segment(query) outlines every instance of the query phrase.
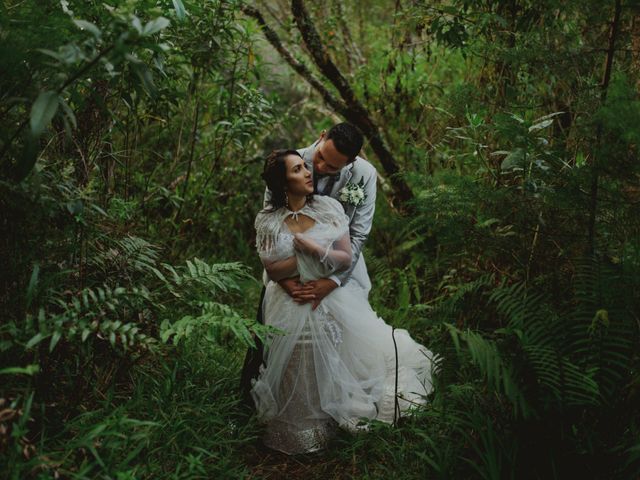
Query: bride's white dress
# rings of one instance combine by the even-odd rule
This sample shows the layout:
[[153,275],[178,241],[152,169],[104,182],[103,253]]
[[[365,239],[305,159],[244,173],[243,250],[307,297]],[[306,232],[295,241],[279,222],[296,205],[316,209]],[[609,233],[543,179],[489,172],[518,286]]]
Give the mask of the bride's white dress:
[[[314,312],[309,304],[297,305],[275,281],[268,281],[262,310],[265,323],[282,330],[284,334],[274,335],[265,343],[264,364],[251,390],[259,418],[267,424],[263,441],[267,446],[290,454],[313,451],[321,448],[337,424],[346,428],[356,428],[362,418],[393,422],[396,411],[396,390],[400,412],[426,401],[425,397],[431,390],[432,353],[412,339],[406,330],[392,328],[376,315],[368,303],[366,291],[356,282],[348,282],[328,295]],[[295,256],[297,261],[297,272],[303,282],[326,277],[349,265],[341,265],[332,260],[332,250],[348,244],[348,220],[341,205],[331,197],[317,196],[296,214],[311,217],[316,223],[303,234],[327,249],[323,259],[295,251],[293,247],[293,237],[284,220],[294,213],[284,208],[271,212],[260,212],[256,219],[257,243],[260,256],[265,265]]]

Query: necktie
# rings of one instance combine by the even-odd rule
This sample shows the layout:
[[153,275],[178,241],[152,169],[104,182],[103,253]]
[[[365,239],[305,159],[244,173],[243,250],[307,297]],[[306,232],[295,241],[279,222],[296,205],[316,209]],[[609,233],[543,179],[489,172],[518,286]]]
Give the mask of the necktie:
[[[314,174],[314,193],[322,195],[329,195],[334,184],[339,175],[326,175]],[[320,180],[322,180],[322,186],[319,186]]]

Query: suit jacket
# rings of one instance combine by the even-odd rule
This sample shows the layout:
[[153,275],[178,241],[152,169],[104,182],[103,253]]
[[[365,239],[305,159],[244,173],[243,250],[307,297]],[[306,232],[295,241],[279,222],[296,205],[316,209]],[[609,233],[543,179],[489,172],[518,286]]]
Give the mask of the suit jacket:
[[[351,269],[331,277],[341,285],[350,280],[356,280],[367,293],[371,286],[364,259],[361,253],[362,249],[371,229],[375,210],[377,173],[375,167],[368,161],[358,156],[355,161],[347,165],[332,180],[332,186],[327,194],[341,203],[349,219],[350,238],[352,251],[352,262]],[[357,184],[361,182],[364,184],[365,199],[360,205],[356,206],[340,200],[340,190],[350,182]],[[298,150],[309,170],[313,173],[313,155],[317,142],[309,146]],[[265,209],[268,205],[271,195],[268,188],[265,193],[264,201]]]
[[[352,264],[349,270],[336,275],[342,284],[346,283],[352,276],[368,291],[370,287],[369,279],[361,252],[372,226],[375,209],[377,173],[375,167],[368,161],[358,156],[355,161],[345,166],[333,180],[333,184],[327,194],[333,198],[341,202],[349,219],[349,226],[352,254]],[[364,184],[365,200],[357,207],[349,203],[340,200],[340,191],[350,182],[357,184],[361,182]],[[309,170],[313,172],[313,155],[317,142],[310,146],[299,150]]]

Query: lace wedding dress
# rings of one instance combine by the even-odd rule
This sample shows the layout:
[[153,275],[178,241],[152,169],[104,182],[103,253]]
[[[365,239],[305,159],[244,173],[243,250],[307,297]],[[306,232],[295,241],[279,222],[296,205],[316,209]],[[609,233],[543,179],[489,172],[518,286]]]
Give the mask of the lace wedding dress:
[[[328,295],[314,311],[309,304],[297,305],[275,281],[268,281],[262,308],[265,323],[281,330],[283,334],[275,334],[265,343],[264,364],[251,390],[258,416],[266,425],[263,441],[269,447],[290,454],[309,452],[321,449],[334,431],[336,424],[349,429],[357,428],[361,418],[390,422],[394,421],[396,384],[400,411],[425,402],[425,395],[431,391],[432,353],[410,337],[406,330],[393,330],[370,307],[366,293],[357,282],[348,282]],[[332,253],[341,248],[350,253],[348,221],[341,205],[328,196],[317,196],[296,213],[284,208],[271,212],[260,212],[256,219],[258,251],[266,269],[295,255],[295,271],[284,276],[299,274],[302,282],[325,277],[349,267],[334,260]],[[326,249],[322,259],[293,249],[293,236],[284,220],[291,215],[306,215],[316,222],[304,234]]]

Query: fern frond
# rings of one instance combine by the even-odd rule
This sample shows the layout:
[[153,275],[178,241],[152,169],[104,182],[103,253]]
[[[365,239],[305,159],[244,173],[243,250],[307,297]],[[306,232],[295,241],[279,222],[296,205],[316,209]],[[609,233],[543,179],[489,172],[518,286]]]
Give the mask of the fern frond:
[[147,241],[141,238],[133,236],[126,236],[119,239],[113,239],[107,238],[94,244],[95,253],[88,256],[88,263],[107,274],[114,275],[121,278],[130,276],[135,273],[144,274],[148,274],[156,267],[159,256],[159,248]]
[[491,388],[498,393],[505,395],[514,409],[514,413],[526,418],[534,412],[526,399],[525,393],[521,389],[511,362],[504,360],[495,341],[486,339],[479,334],[471,331],[461,331],[452,325],[446,324],[458,354],[465,353],[461,342],[465,342],[466,348],[473,363],[477,366]]
[[[113,348],[120,347],[126,350],[131,347],[138,346],[150,349],[155,341],[142,332],[138,323],[124,320],[114,320],[110,317],[117,318],[127,309],[134,311],[139,307],[139,303],[150,301],[149,291],[145,288],[132,287],[128,289],[123,287],[111,288],[108,284],[93,288],[86,288],[69,298],[57,296],[52,299],[50,305],[55,312],[47,313],[44,307],[40,307],[37,319],[37,333],[26,342],[26,349],[31,348],[49,338],[49,351],[53,351],[61,339],[69,341],[79,339],[83,344],[90,338],[107,339]],[[26,322],[33,322],[33,318],[29,317]]]
[[164,343],[172,342],[175,346],[182,340],[197,334],[204,334],[205,338],[218,343],[226,331],[231,331],[235,337],[243,342],[246,346],[255,347],[254,335],[264,341],[267,335],[279,332],[272,327],[259,324],[253,320],[248,319],[237,313],[234,309],[227,305],[215,302],[202,302],[200,314],[194,315],[187,315],[172,323],[168,320],[162,321],[160,337]]

